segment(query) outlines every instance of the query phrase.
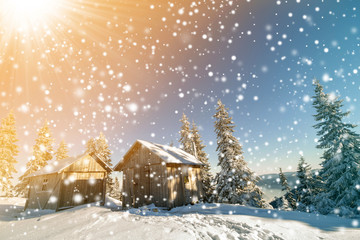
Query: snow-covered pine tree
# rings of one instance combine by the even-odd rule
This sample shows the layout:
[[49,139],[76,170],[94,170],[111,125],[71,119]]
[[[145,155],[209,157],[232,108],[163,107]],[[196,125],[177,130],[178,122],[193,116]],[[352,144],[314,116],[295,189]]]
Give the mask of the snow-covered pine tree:
[[192,154],[193,150],[193,143],[192,136],[190,128],[190,124],[186,115],[183,113],[182,117],[180,120],[180,121],[182,124],[180,132],[180,137],[179,141],[182,146],[182,149],[186,152]]
[[223,103],[219,99],[217,103],[218,104],[217,111],[214,116],[215,120],[215,132],[217,135],[217,146],[219,165],[221,169],[219,173],[217,174],[215,179],[216,187],[215,193],[213,197],[216,202],[231,203],[237,203],[261,208],[270,207],[263,198],[263,193],[259,187],[256,184],[259,179],[248,167],[246,162],[244,160],[242,148],[237,138],[233,136],[235,126],[233,121]]
[[64,140],[62,140],[59,145],[59,147],[56,152],[55,155],[56,155],[56,159],[59,161],[63,159],[65,159],[69,157],[68,155],[69,149],[68,151],[67,145]]
[[47,121],[45,121],[44,126],[38,130],[38,136],[33,147],[33,155],[26,165],[27,170],[25,172],[19,179],[19,182],[16,188],[18,195],[22,195],[26,193],[28,187],[29,181],[26,177],[36,171],[42,168],[46,165],[48,161],[52,159],[54,138],[52,138],[51,133]]
[[289,210],[293,210],[293,209],[287,198],[284,196],[282,196],[281,199],[282,206],[281,204],[280,209],[288,211]]
[[2,119],[0,129],[0,189],[0,194],[4,195],[7,197],[13,196],[13,186],[11,181],[13,173],[17,172],[14,166],[17,162],[15,158],[18,154],[18,147],[15,143],[18,141],[16,131],[15,122],[15,118],[12,110],[8,115],[8,116]]
[[119,180],[116,176],[114,179],[113,191],[114,190],[112,197],[114,197],[116,199],[120,200],[120,185]]
[[[93,138],[89,139],[86,145],[87,149],[86,152],[90,154],[90,155],[95,154],[102,159],[105,163],[111,167],[112,166],[111,157],[111,151],[107,142],[105,135],[101,132],[98,138],[94,139]],[[106,186],[106,193],[109,194],[112,190],[113,185],[113,181],[111,177],[107,175]]]
[[286,177],[284,173],[283,173],[281,168],[278,170],[280,170],[279,175],[280,183],[282,186],[282,191],[285,191],[284,197],[285,197],[289,205],[292,209],[296,209],[296,200],[294,199],[294,195],[289,185]]
[[211,168],[208,157],[205,151],[204,150],[205,146],[202,141],[201,138],[200,134],[197,127],[195,123],[193,121],[191,130],[193,145],[193,149],[192,154],[197,157],[198,160],[204,164],[205,165],[201,167],[201,169],[200,173],[204,189],[205,197],[204,195],[204,200],[208,202],[210,199],[212,195],[214,190],[214,186],[212,185],[213,179],[213,177],[210,171]]
[[91,155],[92,153],[93,155],[96,151],[96,140],[93,138],[91,138],[87,141],[86,146],[86,152]]
[[305,162],[305,160],[303,156],[301,156],[298,164],[297,171],[297,177],[298,179],[297,183],[298,202],[299,202],[298,206],[298,210],[303,211],[309,211],[309,206],[314,203],[313,202],[313,196],[314,182],[312,177],[311,168],[309,164]]
[[99,137],[96,141],[96,150],[97,154],[98,154],[103,158],[101,159],[111,167],[112,166],[111,159],[111,151],[107,142],[105,135],[101,132],[100,133]]
[[320,136],[317,147],[325,150],[323,154],[323,160],[320,175],[324,182],[323,192],[316,197],[318,210],[322,213],[326,214],[332,211],[341,215],[350,215],[360,214],[360,189],[359,185],[360,181],[360,140],[359,135],[352,130],[356,125],[344,123],[342,119],[351,113],[341,111],[342,105],[342,101],[337,97],[331,97],[324,93],[321,85],[318,81],[314,81],[315,89],[315,95],[313,104],[317,112],[314,116],[317,123],[314,127],[318,130],[317,135]]
[[113,177],[112,179],[109,175],[106,180],[106,194],[109,196],[113,197],[115,193],[114,184],[114,182]]

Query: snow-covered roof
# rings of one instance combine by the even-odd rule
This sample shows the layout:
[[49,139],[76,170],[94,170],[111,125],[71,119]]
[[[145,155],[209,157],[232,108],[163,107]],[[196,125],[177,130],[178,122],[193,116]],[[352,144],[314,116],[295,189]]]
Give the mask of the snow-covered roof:
[[60,172],[67,167],[79,160],[87,156],[89,156],[93,157],[96,161],[97,162],[108,171],[112,171],[112,168],[107,165],[100,157],[96,155],[94,156],[87,154],[89,153],[85,153],[75,157],[71,157],[58,161],[55,159],[48,161],[48,164],[44,167],[37,171],[27,176],[27,177],[31,177],[56,173]]
[[178,148],[166,145],[159,144],[146,141],[142,140],[137,140],[130,149],[124,156],[122,161],[121,161],[115,166],[114,170],[119,170],[118,168],[122,165],[124,160],[126,157],[131,151],[136,144],[140,144],[148,149],[153,153],[160,157],[165,163],[183,164],[190,165],[204,165],[199,160],[192,155]]

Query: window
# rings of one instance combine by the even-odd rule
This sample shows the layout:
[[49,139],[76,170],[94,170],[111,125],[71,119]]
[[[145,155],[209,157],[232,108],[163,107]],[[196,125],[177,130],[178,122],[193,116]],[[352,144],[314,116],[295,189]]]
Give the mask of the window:
[[47,191],[47,189],[48,179],[43,179],[43,183],[41,191]]

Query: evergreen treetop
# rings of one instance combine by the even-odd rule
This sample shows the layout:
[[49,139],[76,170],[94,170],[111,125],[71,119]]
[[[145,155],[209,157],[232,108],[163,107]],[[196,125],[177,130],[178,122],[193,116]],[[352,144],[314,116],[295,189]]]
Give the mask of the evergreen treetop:
[[194,145],[190,128],[190,124],[188,119],[186,115],[183,113],[182,117],[180,120],[180,121],[182,124],[180,132],[180,137],[179,141],[181,144],[184,151],[193,155],[194,155]]
[[11,181],[13,173],[17,172],[14,165],[17,163],[16,157],[19,151],[16,142],[18,141],[16,131],[15,122],[15,118],[12,110],[7,117],[3,118],[1,122],[0,131],[0,188],[0,192],[8,197],[13,195],[13,186]]
[[56,152],[55,155],[56,155],[56,159],[59,161],[60,160],[65,159],[69,157],[68,153],[69,151],[67,147],[67,145],[64,140],[62,140],[59,145],[59,147]]
[[38,131],[38,136],[33,147],[33,155],[31,159],[27,162],[26,167],[27,169],[23,175],[19,178],[19,182],[16,187],[16,191],[20,194],[24,194],[26,190],[29,183],[29,179],[25,177],[41,169],[46,165],[48,161],[52,159],[54,138],[53,140],[52,135],[46,120],[44,124]]
[[282,168],[279,168],[279,172],[280,170],[279,175],[280,183],[282,186],[282,191],[290,192],[291,191],[291,187],[290,189],[287,179],[285,175],[282,171]]
[[90,138],[87,143],[86,146],[86,152],[90,154],[95,154],[102,158],[102,160],[108,164],[110,166],[112,166],[111,159],[111,151],[107,142],[105,135],[101,132],[100,131],[99,137],[95,139],[94,138]]

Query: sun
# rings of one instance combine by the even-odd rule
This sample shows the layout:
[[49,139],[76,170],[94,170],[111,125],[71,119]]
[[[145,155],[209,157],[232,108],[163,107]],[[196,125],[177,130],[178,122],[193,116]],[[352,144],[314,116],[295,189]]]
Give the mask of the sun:
[[62,0],[1,0],[0,6],[0,10],[2,18],[6,20],[10,24],[19,28],[30,27],[35,24],[39,24],[48,20],[53,16],[57,14],[58,9],[59,5]]

